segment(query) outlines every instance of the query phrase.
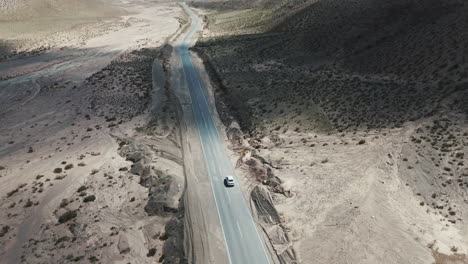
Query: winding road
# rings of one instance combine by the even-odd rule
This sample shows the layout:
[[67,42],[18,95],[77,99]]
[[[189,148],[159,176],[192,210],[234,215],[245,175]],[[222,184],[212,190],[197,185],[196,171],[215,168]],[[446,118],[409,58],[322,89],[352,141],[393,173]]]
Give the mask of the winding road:
[[184,8],[191,17],[192,23],[181,44],[176,49],[175,55],[180,57],[182,62],[181,75],[185,79],[189,91],[194,120],[199,136],[205,161],[218,214],[225,240],[225,246],[227,250],[229,262],[233,264],[266,264],[272,262],[263,240],[244,197],[236,182],[236,186],[232,188],[226,188],[223,181],[226,175],[236,175],[227,154],[221,137],[215,124],[207,97],[207,91],[203,84],[200,71],[193,63],[188,49],[202,26],[202,20],[189,8],[183,3]]

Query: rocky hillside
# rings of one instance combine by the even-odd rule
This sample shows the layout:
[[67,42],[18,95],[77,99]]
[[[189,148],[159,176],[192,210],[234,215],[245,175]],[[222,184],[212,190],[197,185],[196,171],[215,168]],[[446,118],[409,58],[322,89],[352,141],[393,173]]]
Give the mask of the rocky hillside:
[[[218,88],[219,109],[228,124],[234,119],[238,121],[255,155],[263,157],[270,169],[270,174],[280,177],[286,193],[291,193],[292,198],[274,194],[274,200],[292,240],[300,261],[315,258],[316,263],[364,263],[388,263],[389,258],[398,263],[465,263],[468,246],[466,218],[462,215],[467,208],[468,186],[467,153],[468,143],[468,52],[467,18],[468,5],[465,1],[361,0],[263,1],[246,6],[205,6],[207,28],[203,33],[204,39],[197,44],[197,51],[204,57]],[[259,177],[257,184],[265,183],[268,179]]]
[[[468,6],[460,1],[428,1],[422,2],[403,0],[387,3],[383,1],[340,1],[326,0],[311,3],[297,13],[285,15],[286,19],[270,30],[263,33],[245,35],[239,34],[227,38],[209,39],[198,45],[210,53],[213,62],[224,68],[228,79],[242,87],[244,96],[251,97],[245,90],[254,93],[263,89],[289,90],[291,100],[300,106],[312,102],[323,108],[330,122],[339,130],[364,128],[397,127],[408,121],[412,121],[433,114],[439,104],[452,93],[464,93],[467,80],[466,70],[468,53],[462,48],[468,44],[468,36],[464,31],[468,23],[464,15]],[[239,21],[249,21],[253,12],[257,12],[258,8],[238,12],[234,15],[224,12],[211,17],[212,34],[222,34],[230,28],[236,28],[228,33],[237,32]],[[247,85],[242,84],[244,78],[237,78],[239,73],[262,75],[255,88],[250,90]],[[277,106],[265,105],[263,113],[267,115]],[[260,14],[278,9],[261,7]],[[260,30],[256,25],[272,22],[265,20],[256,22],[255,29]],[[300,116],[302,111],[297,108],[296,113]]]

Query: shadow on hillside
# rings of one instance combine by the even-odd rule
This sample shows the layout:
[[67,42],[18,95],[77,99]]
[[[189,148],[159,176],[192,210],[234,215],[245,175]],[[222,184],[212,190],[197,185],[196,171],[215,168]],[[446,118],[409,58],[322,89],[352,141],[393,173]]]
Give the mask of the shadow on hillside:
[[[466,5],[435,0],[423,3],[403,0],[385,4],[381,1],[365,1],[354,6],[338,5],[336,1],[320,1],[292,16],[269,33],[223,37],[202,41],[197,44],[197,49],[209,56],[209,65],[212,69],[212,75],[219,79],[228,103],[239,115],[243,128],[249,131],[258,130],[283,130],[307,131],[330,125],[338,131],[360,130],[399,127],[405,122],[431,116],[439,110],[443,100],[467,90],[468,75],[464,71],[468,67],[463,48],[468,42],[468,38],[464,31],[468,23],[464,16]],[[459,95],[457,99],[447,101],[449,108],[460,109],[464,99]],[[319,114],[324,113],[326,118]]]

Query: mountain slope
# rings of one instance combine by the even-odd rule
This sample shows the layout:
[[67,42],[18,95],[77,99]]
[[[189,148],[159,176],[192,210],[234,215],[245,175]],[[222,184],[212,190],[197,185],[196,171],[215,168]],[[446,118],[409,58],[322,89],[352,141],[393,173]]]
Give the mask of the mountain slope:
[[264,185],[273,176],[280,177],[283,187],[292,197],[276,193],[273,200],[284,221],[299,258],[306,263],[365,263],[466,263],[468,224],[463,212],[468,210],[468,173],[466,153],[468,149],[468,67],[467,5],[464,1],[362,0],[275,1],[265,0],[245,8],[205,10],[209,27],[203,32],[205,39],[196,45],[218,85],[219,108],[228,126],[234,119],[239,122],[249,144],[239,151],[239,155],[247,151],[253,156],[263,158],[266,174],[251,178]]

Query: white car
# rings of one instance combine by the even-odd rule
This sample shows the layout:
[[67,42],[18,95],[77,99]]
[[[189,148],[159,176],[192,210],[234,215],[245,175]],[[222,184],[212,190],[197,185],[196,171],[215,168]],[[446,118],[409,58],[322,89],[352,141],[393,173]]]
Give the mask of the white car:
[[226,186],[228,187],[232,187],[236,184],[235,183],[233,176],[229,175],[227,176],[226,177],[224,181]]

